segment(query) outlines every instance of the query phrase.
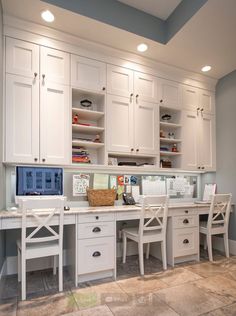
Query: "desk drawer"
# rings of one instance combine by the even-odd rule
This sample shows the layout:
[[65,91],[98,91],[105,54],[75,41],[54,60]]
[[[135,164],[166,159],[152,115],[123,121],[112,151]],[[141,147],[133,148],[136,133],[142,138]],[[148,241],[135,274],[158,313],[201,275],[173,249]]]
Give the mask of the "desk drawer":
[[114,221],[115,219],[115,215],[112,211],[112,213],[102,213],[84,214],[79,214],[78,217],[78,223],[90,223],[105,222]]
[[198,216],[196,215],[186,215],[182,216],[173,216],[172,220],[173,222],[173,228],[181,228],[194,227],[198,227]]
[[105,238],[86,239],[78,241],[78,275],[84,274],[102,271],[113,269],[115,268],[115,237],[103,237]]
[[108,222],[90,223],[86,223],[78,224],[78,239],[84,239],[101,237],[110,236],[115,236],[115,223],[113,220],[112,222]]
[[174,229],[173,232],[173,245],[174,257],[179,257],[183,256],[192,255],[198,253],[199,241],[199,231],[198,227],[193,227],[195,228]]

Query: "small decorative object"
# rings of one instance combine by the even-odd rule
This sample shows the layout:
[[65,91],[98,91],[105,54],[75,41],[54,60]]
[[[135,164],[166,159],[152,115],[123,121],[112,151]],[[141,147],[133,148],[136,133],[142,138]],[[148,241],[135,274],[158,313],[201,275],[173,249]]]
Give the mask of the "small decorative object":
[[175,134],[173,132],[169,132],[168,134],[168,138],[173,139],[175,138]]
[[160,167],[163,168],[172,168],[172,164],[170,160],[168,159],[161,159],[160,162]]
[[84,108],[86,108],[90,109],[92,106],[92,101],[88,100],[89,99],[85,99],[80,101],[80,105]]
[[165,136],[163,130],[160,130],[160,138],[165,138]]
[[74,124],[78,124],[78,114],[75,114],[72,119],[72,123]]
[[172,116],[168,114],[163,114],[165,115],[161,115],[163,116],[161,117],[163,121],[169,121],[172,117]]
[[101,143],[100,136],[101,135],[96,135],[95,139],[92,141],[96,143]]
[[177,145],[175,144],[173,144],[172,148],[172,152],[178,152]]
[[113,157],[108,157],[108,165],[110,165],[117,166],[118,164],[117,158]]

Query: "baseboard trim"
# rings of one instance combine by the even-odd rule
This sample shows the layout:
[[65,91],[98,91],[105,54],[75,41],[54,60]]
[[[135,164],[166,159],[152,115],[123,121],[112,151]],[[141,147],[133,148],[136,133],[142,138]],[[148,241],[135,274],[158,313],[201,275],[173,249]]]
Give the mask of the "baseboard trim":
[[[224,247],[224,243],[223,238],[215,236],[213,236],[212,241],[213,245],[213,249],[219,250],[219,251],[223,252],[225,251]],[[236,255],[236,241],[234,240],[229,240],[229,250],[231,255]]]

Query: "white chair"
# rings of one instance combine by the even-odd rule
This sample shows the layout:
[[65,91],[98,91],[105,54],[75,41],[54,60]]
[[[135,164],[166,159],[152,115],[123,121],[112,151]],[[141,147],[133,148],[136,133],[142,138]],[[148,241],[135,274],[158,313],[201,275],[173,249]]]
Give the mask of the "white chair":
[[[19,202],[20,209],[22,212],[22,223],[21,240],[17,240],[18,260],[18,282],[21,282],[21,290],[22,300],[26,300],[26,260],[30,259],[54,256],[53,273],[56,274],[56,263],[57,255],[59,258],[58,270],[59,278],[59,291],[63,291],[63,226],[64,210],[65,198],[61,197],[53,198],[22,198]],[[42,229],[46,230],[50,236],[44,237],[37,237],[37,235]],[[56,213],[58,215],[56,223],[53,217]],[[34,228],[29,234],[27,228],[32,227]],[[53,225],[53,224],[58,226],[58,232]]]
[[229,217],[230,215],[232,194],[216,194],[212,196],[209,214],[207,222],[200,222],[200,233],[206,235],[206,238],[204,242],[204,248],[208,247],[208,252],[209,260],[213,262],[212,247],[212,235],[216,235],[223,234],[224,238],[224,242],[226,257],[229,257],[228,231]]
[[140,274],[144,275],[143,247],[143,244],[147,244],[146,258],[149,259],[150,243],[155,242],[161,242],[161,249],[162,255],[163,269],[166,270],[167,269],[166,246],[166,229],[167,225],[168,205],[169,200],[168,196],[155,196],[143,196],[141,199],[141,211],[139,224],[139,228],[127,228],[123,229],[123,263],[126,263],[127,238],[132,240],[138,243],[139,257]]

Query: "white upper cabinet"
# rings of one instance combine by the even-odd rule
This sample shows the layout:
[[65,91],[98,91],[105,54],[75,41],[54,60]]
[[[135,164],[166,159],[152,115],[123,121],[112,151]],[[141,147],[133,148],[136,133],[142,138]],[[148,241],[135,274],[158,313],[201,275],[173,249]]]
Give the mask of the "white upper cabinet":
[[71,55],[71,85],[77,88],[92,91],[101,92],[106,90],[106,64],[98,61],[83,57],[75,55]]
[[49,81],[62,84],[69,85],[70,79],[70,74],[69,61],[70,55],[67,53],[57,50],[45,47],[41,47],[40,50],[40,56],[41,60],[40,65],[40,73],[42,77],[45,81]]
[[140,72],[134,72],[134,95],[137,100],[141,100],[149,102],[156,103],[158,102],[157,97],[157,78],[151,75],[142,73]]
[[134,149],[137,154],[148,154],[153,155],[157,154],[158,150],[157,142],[158,136],[157,138],[158,132],[158,126],[157,122],[159,122],[158,115],[158,110],[157,112],[158,105],[156,104],[140,100],[136,105],[135,103],[134,136]]
[[38,81],[35,79],[8,74],[6,76],[6,105],[5,109],[6,113],[6,143],[5,148],[6,156],[5,158],[7,162],[30,163],[38,162],[39,156],[39,96]]
[[206,90],[199,89],[199,96],[200,100],[199,107],[201,108],[200,110],[204,109],[203,110],[203,112],[207,114],[214,114],[215,112],[215,96],[213,92]]
[[37,77],[39,74],[39,46],[31,43],[6,37],[6,72],[9,73],[31,78]]
[[41,98],[40,115],[40,162],[50,164],[69,164],[70,146],[69,134],[70,126],[69,124],[70,120],[69,93],[69,87],[67,86],[54,83],[47,83],[44,85],[42,85],[40,94]]
[[133,92],[133,71],[123,67],[120,67],[111,65],[107,65],[107,93],[120,96],[129,97],[130,97]]
[[107,134],[107,150],[111,152],[117,152],[130,153],[134,151],[133,145],[134,141],[133,130],[133,112],[132,103],[130,102],[130,98],[120,96],[108,95],[107,98],[107,126],[106,130]]
[[199,106],[199,89],[191,86],[183,85],[183,108],[187,109],[188,110],[198,110],[196,109],[200,108]]
[[163,106],[170,108],[176,109],[180,109],[182,106],[182,86],[179,84],[175,82],[167,80],[160,79],[159,81],[158,79],[158,85],[160,92],[159,91],[160,99],[160,105]]

